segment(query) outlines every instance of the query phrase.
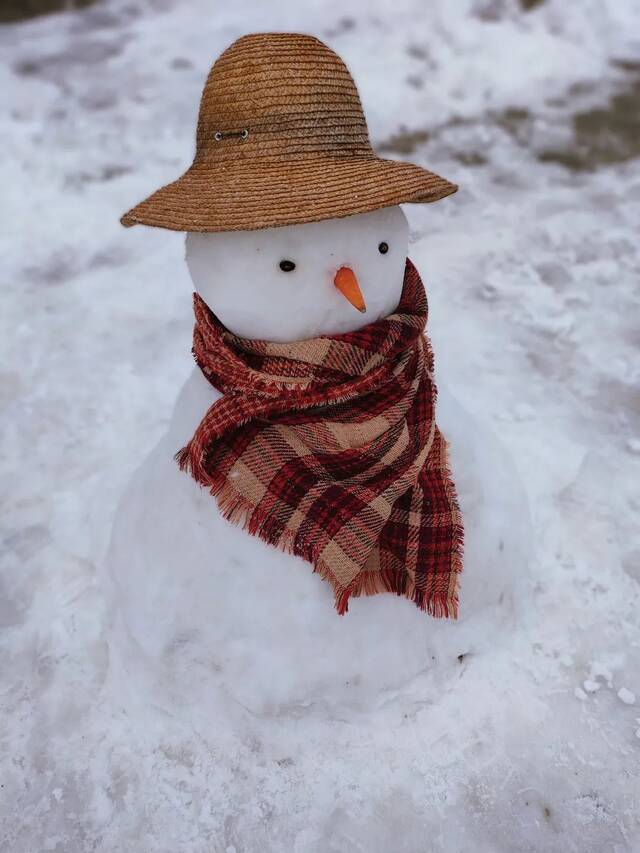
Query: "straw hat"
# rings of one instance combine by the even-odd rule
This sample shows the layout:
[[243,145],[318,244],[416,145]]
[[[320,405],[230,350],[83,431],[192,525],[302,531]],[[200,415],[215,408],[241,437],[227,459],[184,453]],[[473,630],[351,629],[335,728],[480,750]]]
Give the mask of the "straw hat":
[[200,106],[194,163],[182,177],[154,193],[123,216],[122,225],[142,224],[175,230],[206,232],[260,229],[346,216],[406,202],[433,202],[455,192],[458,186],[419,166],[377,157],[370,144],[366,122],[355,83],[340,57],[313,36],[293,34],[253,34],[238,39],[216,60],[205,85]]

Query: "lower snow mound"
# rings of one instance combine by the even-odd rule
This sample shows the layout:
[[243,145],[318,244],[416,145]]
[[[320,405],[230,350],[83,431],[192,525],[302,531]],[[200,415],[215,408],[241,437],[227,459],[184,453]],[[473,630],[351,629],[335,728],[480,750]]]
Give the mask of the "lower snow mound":
[[106,565],[115,617],[111,649],[131,668],[140,665],[156,685],[180,697],[180,703],[206,703],[222,693],[257,714],[316,703],[364,710],[374,697],[393,696],[417,678],[436,695],[442,680],[455,673],[459,656],[481,651],[500,628],[513,618],[518,583],[528,568],[530,540],[529,511],[524,491],[504,448],[444,390],[438,401],[438,422],[451,445],[451,462],[465,524],[465,568],[461,578],[459,621],[434,620],[403,598],[388,594],[351,599],[348,614],[340,618],[334,610],[332,589],[300,559],[278,551],[222,519],[211,496],[178,468],[173,458],[183,439],[177,414],[167,434],[135,474],[119,506]]

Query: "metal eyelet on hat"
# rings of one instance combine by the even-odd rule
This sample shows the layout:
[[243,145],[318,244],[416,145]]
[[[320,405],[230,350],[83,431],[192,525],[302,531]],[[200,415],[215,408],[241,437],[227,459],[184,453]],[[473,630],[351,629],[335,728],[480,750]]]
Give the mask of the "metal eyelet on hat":
[[239,131],[216,131],[214,134],[214,141],[219,142],[226,138],[240,138],[245,141],[249,135],[249,130],[245,128]]

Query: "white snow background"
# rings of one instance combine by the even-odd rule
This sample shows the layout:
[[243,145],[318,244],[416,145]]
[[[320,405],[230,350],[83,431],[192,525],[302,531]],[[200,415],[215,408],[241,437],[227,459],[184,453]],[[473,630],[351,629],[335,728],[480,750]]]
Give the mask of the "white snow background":
[[[369,0],[250,2],[104,0],[87,9],[1,27],[2,154],[0,162],[2,489],[0,846],[11,853],[110,851],[353,853],[487,853],[640,851],[640,639],[638,600],[640,561],[639,229],[640,225],[640,6],[636,0]],[[406,206],[412,229],[411,254],[427,283],[438,374],[464,405],[487,422],[512,456],[527,491],[533,522],[535,559],[511,628],[484,654],[467,656],[427,701],[418,680],[397,698],[371,695],[371,707],[338,717],[319,705],[256,716],[239,706],[227,707],[225,719],[157,699],[114,666],[99,570],[117,500],[136,466],[165,429],[176,394],[190,369],[191,305],[181,235],[150,229],[122,230],[117,217],[152,190],[177,176],[191,161],[200,89],[212,61],[236,36],[259,30],[311,31],[330,44],[348,63],[362,94],[373,141],[381,153],[420,162],[460,184],[458,195],[431,206]]]

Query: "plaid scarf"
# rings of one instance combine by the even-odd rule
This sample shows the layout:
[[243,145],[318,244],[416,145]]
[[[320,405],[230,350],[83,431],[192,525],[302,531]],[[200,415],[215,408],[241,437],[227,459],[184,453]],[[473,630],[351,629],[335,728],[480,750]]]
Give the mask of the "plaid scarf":
[[402,297],[395,313],[358,331],[285,344],[238,338],[225,328],[198,295],[194,295],[195,322],[193,353],[204,376],[225,395],[210,407],[188,445],[176,457],[180,465],[213,494],[224,516],[269,543],[303,558],[333,586],[338,613],[347,612],[349,597],[389,591],[413,600],[418,607],[437,617],[457,617],[458,575],[462,569],[463,525],[447,463],[447,444],[436,425],[432,350],[424,333],[427,317],[427,298],[417,270],[407,258]]

